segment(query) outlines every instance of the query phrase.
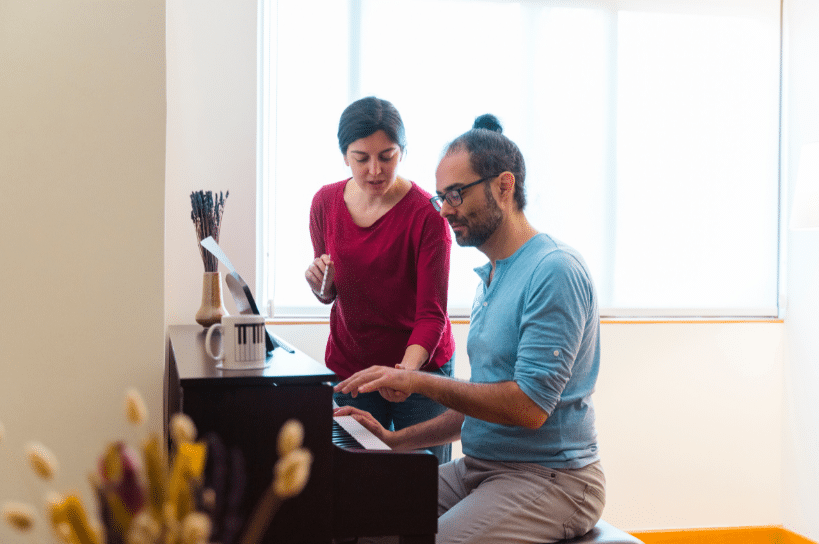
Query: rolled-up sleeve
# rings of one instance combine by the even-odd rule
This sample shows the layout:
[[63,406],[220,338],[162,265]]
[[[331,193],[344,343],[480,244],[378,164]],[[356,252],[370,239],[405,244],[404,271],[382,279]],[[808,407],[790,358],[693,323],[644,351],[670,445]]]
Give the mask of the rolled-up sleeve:
[[549,414],[555,409],[572,374],[573,368],[581,343],[587,318],[589,295],[582,269],[573,257],[562,252],[553,252],[537,267],[536,272],[530,280],[522,311],[517,363],[515,369],[515,380],[519,386],[529,397]]

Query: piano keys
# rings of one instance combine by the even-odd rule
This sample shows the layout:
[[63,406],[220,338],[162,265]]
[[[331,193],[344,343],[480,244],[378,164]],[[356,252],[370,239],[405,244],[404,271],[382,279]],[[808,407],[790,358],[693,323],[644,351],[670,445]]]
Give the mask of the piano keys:
[[[437,459],[428,452],[394,452],[388,449],[369,449],[370,439],[378,439],[351,418],[354,438],[344,437],[343,426],[332,415],[332,382],[337,377],[323,365],[290,346],[286,349],[278,347],[269,353],[266,368],[250,370],[219,370],[204,352],[204,333],[199,326],[171,326],[169,330],[169,345],[165,376],[165,425],[173,413],[181,410],[192,418],[201,436],[211,431],[217,432],[227,446],[240,448],[246,459],[248,482],[244,509],[248,514],[272,479],[272,468],[277,459],[276,440],[279,428],[289,418],[299,419],[305,427],[304,445],[314,456],[310,479],[302,494],[285,502],[273,520],[263,542],[295,544],[330,544],[334,541],[361,536],[400,535],[404,544],[433,544],[437,527]],[[342,430],[334,439],[334,426]]]
[[[369,450],[388,450],[392,449],[368,430],[351,416],[334,416],[333,421],[333,443],[337,446],[349,449],[353,448]],[[337,404],[333,401],[333,408],[338,408]]]
[[333,444],[339,447],[347,449],[364,448],[366,449],[353,435],[342,427],[336,417],[334,419],[332,429],[333,429],[332,440]]

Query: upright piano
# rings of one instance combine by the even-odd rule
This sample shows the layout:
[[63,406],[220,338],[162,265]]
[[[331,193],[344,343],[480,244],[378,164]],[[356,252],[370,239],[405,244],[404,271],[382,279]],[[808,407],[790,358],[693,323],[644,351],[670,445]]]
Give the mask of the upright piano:
[[301,494],[284,502],[267,531],[263,542],[293,544],[328,544],[348,541],[363,536],[400,535],[403,544],[433,544],[437,527],[437,458],[428,452],[400,452],[367,450],[346,436],[343,447],[334,437],[339,431],[332,415],[332,385],[337,376],[323,365],[276,337],[278,345],[268,356],[266,368],[255,370],[220,370],[204,350],[205,333],[199,325],[170,326],[164,383],[164,418],[166,429],[173,413],[182,412],[193,418],[200,436],[215,432],[227,448],[238,448],[243,454],[247,477],[242,508],[245,520],[272,479],[274,466],[278,458],[276,443],[278,432],[284,422],[292,418],[300,420],[305,428],[304,446],[314,454],[310,478]]

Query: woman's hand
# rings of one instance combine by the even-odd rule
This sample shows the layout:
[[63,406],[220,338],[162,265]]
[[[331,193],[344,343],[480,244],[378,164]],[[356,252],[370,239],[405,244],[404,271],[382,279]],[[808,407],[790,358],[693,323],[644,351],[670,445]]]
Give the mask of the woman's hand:
[[395,403],[400,402],[404,402],[410,395],[406,393],[393,389],[389,388],[381,388],[377,390],[381,396],[387,401]]
[[306,271],[305,276],[309,286],[318,299],[325,303],[329,303],[336,297],[332,294],[333,288],[333,283],[335,271],[334,264],[329,254],[323,254],[312,262]]
[[[394,365],[396,369],[411,371],[418,371],[429,361],[429,352],[424,348],[417,344],[412,344],[406,348],[405,354],[401,363]],[[378,388],[378,390],[382,397],[391,402],[404,402],[410,395],[410,393],[387,387]]]

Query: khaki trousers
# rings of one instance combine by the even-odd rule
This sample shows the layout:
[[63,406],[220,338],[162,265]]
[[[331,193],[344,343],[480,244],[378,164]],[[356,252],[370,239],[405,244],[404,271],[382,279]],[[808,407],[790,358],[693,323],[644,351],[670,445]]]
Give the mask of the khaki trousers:
[[436,544],[478,544],[519,543],[542,544],[579,536],[591,530],[600,518],[605,502],[605,477],[598,461],[580,469],[550,469],[531,463],[496,462],[464,457],[439,467],[439,517]]

